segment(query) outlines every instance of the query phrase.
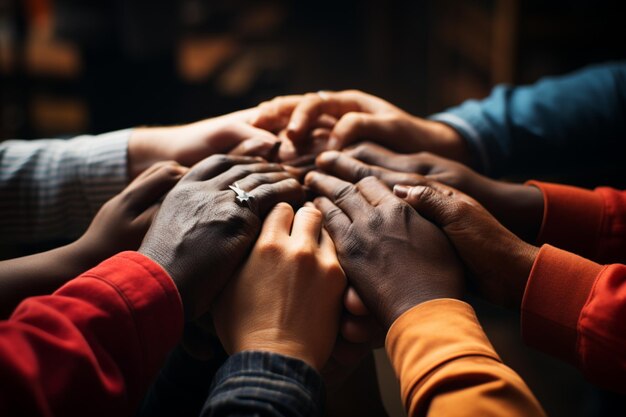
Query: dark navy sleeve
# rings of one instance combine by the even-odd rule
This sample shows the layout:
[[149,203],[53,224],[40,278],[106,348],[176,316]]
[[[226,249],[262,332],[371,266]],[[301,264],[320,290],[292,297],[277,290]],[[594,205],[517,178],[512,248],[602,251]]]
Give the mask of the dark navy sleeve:
[[201,417],[230,416],[321,416],[324,400],[324,388],[321,376],[312,368],[304,362],[300,360],[268,352],[246,351],[231,356],[218,371],[213,382],[210,393],[201,413]]
[[626,147],[626,61],[604,65],[592,66],[564,76],[544,78],[532,85],[515,87],[503,85],[495,87],[490,96],[482,100],[469,100],[442,113],[432,115],[431,119],[445,123],[456,129],[467,141],[473,152],[477,168],[490,176],[515,175],[530,175],[575,169],[583,164],[586,169],[613,163],[623,158]]

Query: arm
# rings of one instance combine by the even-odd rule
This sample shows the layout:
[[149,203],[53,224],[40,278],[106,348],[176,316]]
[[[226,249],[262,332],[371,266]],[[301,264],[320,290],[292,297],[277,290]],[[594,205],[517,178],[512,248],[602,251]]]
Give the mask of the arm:
[[0,413],[4,415],[130,415],[168,351],[174,346],[182,330],[182,306],[174,283],[160,267],[143,256],[133,252],[125,252],[110,259],[73,280],[52,295],[27,299],[18,307],[9,320],[0,323],[0,376],[3,388],[0,394]]
[[94,137],[83,136],[70,140],[7,141],[0,144],[0,221],[0,239],[11,244],[39,242],[62,239],[74,239],[84,231],[98,209],[108,200],[121,191],[126,183],[157,162],[171,160],[186,166],[191,166],[210,155],[228,152],[237,155],[257,155],[266,156],[275,146],[277,139],[273,134],[251,126],[247,121],[256,114],[254,108],[181,126],[153,128],[138,128],[109,133]]
[[502,364],[478,324],[471,308],[461,301],[463,273],[451,244],[443,232],[398,198],[380,181],[368,176],[355,185],[312,171],[306,178],[308,186],[326,196],[315,200],[325,215],[329,231],[335,239],[342,266],[365,305],[388,331],[386,347],[400,381],[407,412],[411,415],[501,415],[543,415],[543,411],[530,391],[516,374]]
[[131,131],[125,130],[93,137],[84,136],[69,140],[7,141],[0,144],[0,193],[2,197],[0,204],[0,234],[2,241],[10,243],[26,243],[60,239],[75,238],[83,232],[97,211],[105,202],[123,189],[127,182],[127,147]]
[[52,293],[63,284],[116,253],[126,250],[137,250],[158,207],[158,201],[181,177],[187,169],[172,162],[163,162],[154,165],[145,171],[122,192],[107,202],[99,211],[85,234],[73,243],[42,253],[0,262],[0,317],[7,318],[20,301],[28,297]]
[[401,385],[402,398],[409,416],[433,416],[454,414],[460,416],[495,415],[520,416],[541,416],[546,414],[530,390],[519,376],[502,362],[485,335],[471,307],[461,301],[449,299],[441,299],[418,305],[398,318],[389,330],[386,341],[386,349]]
[[[453,127],[465,138],[477,161],[476,165],[491,176],[514,174],[528,174],[529,160],[535,169],[542,171],[580,167],[594,165],[599,166],[616,161],[624,154],[626,129],[626,63],[617,63],[608,65],[592,67],[564,76],[546,78],[532,85],[519,87],[497,86],[485,100],[469,100],[440,114],[433,115],[431,119],[445,123]],[[555,165],[556,161],[563,161],[561,167]]]
[[623,331],[623,324],[626,319],[626,306],[623,301],[626,294],[626,266],[617,264],[604,266],[545,244],[535,260],[526,288],[522,304],[522,330],[525,341],[530,345],[569,362],[578,367],[590,381],[600,386],[622,393],[626,392],[626,384],[623,377],[626,372],[626,338]]

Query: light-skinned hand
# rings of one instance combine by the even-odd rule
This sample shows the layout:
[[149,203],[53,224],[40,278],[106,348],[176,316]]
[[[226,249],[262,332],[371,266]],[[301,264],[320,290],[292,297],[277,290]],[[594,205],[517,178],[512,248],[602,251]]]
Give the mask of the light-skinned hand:
[[295,215],[289,204],[280,203],[269,213],[250,256],[240,271],[220,295],[213,308],[213,316],[216,330],[227,352],[231,354],[247,350],[269,351],[301,359],[319,371],[328,360],[338,331],[342,296],[347,282],[337,259],[334,245],[328,234],[322,227],[322,214],[312,206],[300,208]]

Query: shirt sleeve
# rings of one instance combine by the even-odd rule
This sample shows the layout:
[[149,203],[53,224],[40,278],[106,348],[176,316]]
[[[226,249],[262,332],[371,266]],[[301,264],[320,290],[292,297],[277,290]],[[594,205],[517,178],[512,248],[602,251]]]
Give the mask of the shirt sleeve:
[[543,194],[544,204],[544,215],[537,243],[542,244],[546,243],[574,253],[599,263],[626,263],[626,191],[621,191],[606,187],[600,187],[592,191],[575,187],[534,181],[530,181],[526,184],[539,188]]
[[386,341],[386,349],[400,382],[402,398],[409,416],[482,416],[487,415],[510,416],[544,416],[545,412],[523,380],[511,369],[503,364],[478,322],[472,307],[461,301],[449,299],[441,299],[423,303],[407,311],[396,320],[389,330]]
[[104,203],[123,189],[128,182],[127,161],[127,148],[131,130],[124,130],[96,136],[82,136],[68,140],[55,139],[27,141],[10,140],[0,143],[0,226],[0,240],[6,243],[29,243],[76,238],[86,229],[95,214]]
[[324,402],[324,390],[321,376],[303,361],[274,353],[257,351],[244,351],[231,356],[219,370],[214,380],[210,394],[203,408],[201,416],[266,416],[321,416]]
[[540,250],[530,274],[522,303],[522,331],[524,339],[529,345],[571,363],[580,369],[587,379],[599,386],[626,394],[626,335],[624,328],[626,317],[626,265],[616,264],[603,266],[574,254],[545,244]]
[[0,322],[0,409],[0,415],[55,416],[122,416],[133,415],[140,399],[169,351],[180,337],[182,331],[183,313],[179,294],[169,276],[156,264],[144,256],[134,252],[123,252],[106,261],[63,286],[52,295],[26,299],[18,306],[9,320]]
[[482,100],[468,100],[430,118],[448,124],[456,130],[466,139],[475,159],[475,165],[483,172],[492,176],[515,175],[533,175],[546,172],[550,173],[579,168],[581,161],[587,167],[618,163],[626,148],[626,62],[589,67],[561,77],[547,77],[529,86],[512,86],[502,85],[495,87],[489,96]]

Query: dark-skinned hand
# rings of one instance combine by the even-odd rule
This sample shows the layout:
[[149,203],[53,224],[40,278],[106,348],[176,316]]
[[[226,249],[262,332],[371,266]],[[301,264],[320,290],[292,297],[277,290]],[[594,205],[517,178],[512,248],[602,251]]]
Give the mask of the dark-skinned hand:
[[519,308],[529,274],[539,249],[524,242],[503,226],[484,208],[476,200],[453,188],[431,180],[425,185],[412,187],[406,186],[395,186],[394,193],[403,198],[421,214],[439,226],[445,233],[456,249],[480,292],[490,301],[511,308]]
[[463,290],[463,270],[453,248],[441,230],[421,216],[405,202],[398,198],[380,181],[373,177],[367,177],[355,185],[318,172],[310,172],[304,182],[323,197],[315,198],[314,204],[324,215],[325,225],[335,244],[340,262],[350,283],[358,293],[369,310],[386,329],[403,313],[417,304],[437,298],[460,298]]
[[[174,187],[163,202],[160,210],[140,247],[139,251],[161,265],[171,276],[179,291],[184,306],[186,319],[191,320],[208,311],[214,298],[247,255],[259,232],[264,216],[273,206],[282,201],[297,205],[303,203],[304,195],[303,186],[277,164],[268,164],[254,157],[214,155],[200,162]],[[250,207],[236,202],[235,193],[227,187],[235,182],[253,196]]]
[[355,182],[367,176],[375,176],[391,187],[397,184],[412,185],[419,185],[431,180],[437,181],[458,189],[476,199],[504,225],[525,240],[532,241],[536,239],[543,217],[543,196],[539,189],[535,187],[494,180],[479,174],[463,164],[426,152],[411,154],[399,154],[373,143],[363,143],[342,152],[331,151],[321,154],[316,161],[318,168],[347,181]]

